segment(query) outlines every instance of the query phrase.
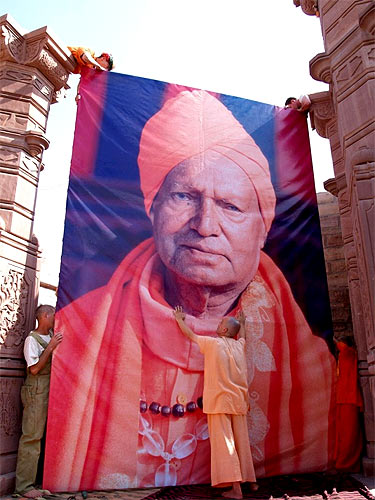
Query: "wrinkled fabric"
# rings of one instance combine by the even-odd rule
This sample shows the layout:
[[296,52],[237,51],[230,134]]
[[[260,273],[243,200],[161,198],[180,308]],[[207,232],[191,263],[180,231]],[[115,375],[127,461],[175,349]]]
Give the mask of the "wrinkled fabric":
[[207,414],[210,437],[211,449],[211,482],[212,486],[221,487],[227,486],[235,482],[255,482],[256,478],[251,453],[246,417],[245,415],[217,414]]
[[[51,384],[53,397],[50,402],[50,411],[56,417],[48,422],[47,447],[60,450],[58,454],[49,453],[48,473],[43,486],[56,490],[99,489],[110,478],[119,478],[109,483],[136,486],[139,419],[139,401],[144,391],[151,397],[159,388],[157,374],[142,381],[142,368],[145,348],[151,350],[165,369],[168,379],[178,382],[178,392],[191,391],[191,382],[198,373],[201,388],[203,379],[203,358],[198,347],[187,340],[177,328],[171,308],[165,300],[160,260],[156,254],[153,240],[149,239],[137,246],[122,262],[107,285],[83,296],[56,313],[56,329],[64,333],[64,340],[56,353]],[[323,340],[313,335],[293,297],[288,283],[270,258],[262,253],[258,273],[241,296],[238,305],[231,313],[241,309],[248,318],[246,334],[246,351],[250,401],[249,433],[257,477],[328,469],[332,464],[334,409],[334,363]],[[219,318],[201,319],[187,316],[186,323],[199,335],[214,335]],[[177,473],[177,480],[193,478],[204,458],[202,453],[195,467],[194,457],[200,455],[195,451]],[[188,420],[160,417],[157,425],[173,429],[176,436],[184,434]],[[174,396],[165,389],[163,403],[169,404]],[[154,458],[141,455],[138,459],[150,464]],[[208,467],[209,455],[204,459]]]
[[241,339],[227,338],[223,337],[217,338],[203,336],[198,338],[197,342],[204,357],[204,380],[203,403],[203,412],[212,414],[221,413],[240,415],[246,415],[249,405],[245,351],[245,340]]

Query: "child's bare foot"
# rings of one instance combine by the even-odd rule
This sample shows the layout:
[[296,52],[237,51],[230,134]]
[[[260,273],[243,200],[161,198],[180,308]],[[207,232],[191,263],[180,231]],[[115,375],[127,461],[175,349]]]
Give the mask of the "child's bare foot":
[[230,490],[222,493],[222,495],[223,497],[233,499],[243,499],[243,497],[242,492],[238,494],[239,493],[235,493],[233,489]]
[[243,499],[243,497],[241,487],[239,482],[235,483],[233,483],[233,488],[232,486],[231,490],[223,492],[222,495],[222,496],[226,498],[239,499]]
[[26,498],[33,499],[41,497],[43,495],[41,491],[37,489],[33,489],[26,492],[22,493],[22,496]]

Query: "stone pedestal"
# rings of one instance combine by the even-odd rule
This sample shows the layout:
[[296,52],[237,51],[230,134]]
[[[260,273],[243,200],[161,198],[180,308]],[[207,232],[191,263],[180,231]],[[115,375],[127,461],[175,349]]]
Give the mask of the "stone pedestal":
[[359,361],[359,371],[365,406],[366,455],[363,459],[364,474],[375,475],[375,263],[375,133],[374,119],[375,99],[375,3],[371,0],[294,0],[295,4],[300,5],[306,14],[319,14],[321,23],[325,52],[314,57],[310,62],[310,72],[313,78],[329,83],[329,91],[312,95],[311,121],[320,135],[329,138],[331,147],[335,177],[325,186],[338,197],[345,256],[348,278],[354,337],[357,345]]
[[74,66],[69,53],[45,27],[26,34],[7,14],[0,18],[0,496],[14,489],[15,466],[22,412],[19,394],[25,372],[23,357],[23,342],[25,337],[34,326],[34,318],[39,282],[39,260],[38,243],[33,234],[34,211],[40,171],[43,167],[42,160],[43,151],[50,146],[45,134],[50,105],[55,102],[59,94],[68,88],[67,79]]

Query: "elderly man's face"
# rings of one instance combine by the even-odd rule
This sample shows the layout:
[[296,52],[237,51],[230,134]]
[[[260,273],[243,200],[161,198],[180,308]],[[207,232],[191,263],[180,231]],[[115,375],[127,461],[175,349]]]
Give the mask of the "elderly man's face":
[[166,268],[188,282],[203,286],[226,286],[242,284],[245,286],[253,277],[258,267],[260,252],[266,236],[265,226],[259,210],[258,201],[253,185],[243,170],[230,160],[216,153],[208,152],[185,161],[174,168],[167,176],[154,202],[151,214],[157,251]]

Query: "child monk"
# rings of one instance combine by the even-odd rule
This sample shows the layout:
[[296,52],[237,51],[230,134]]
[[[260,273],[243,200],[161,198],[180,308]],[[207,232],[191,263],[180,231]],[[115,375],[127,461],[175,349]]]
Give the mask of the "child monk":
[[173,310],[175,318],[183,334],[198,345],[204,357],[204,375],[203,410],[207,415],[211,449],[211,480],[212,486],[221,487],[232,486],[229,491],[225,491],[222,495],[228,498],[242,499],[241,482],[250,482],[252,491],[258,489],[256,481],[249,440],[246,416],[249,404],[245,352],[245,332],[244,325],[245,319],[242,313],[238,319],[231,317],[224,317],[220,322],[216,331],[218,337],[213,337],[197,335],[184,323],[185,315],[180,305]]

